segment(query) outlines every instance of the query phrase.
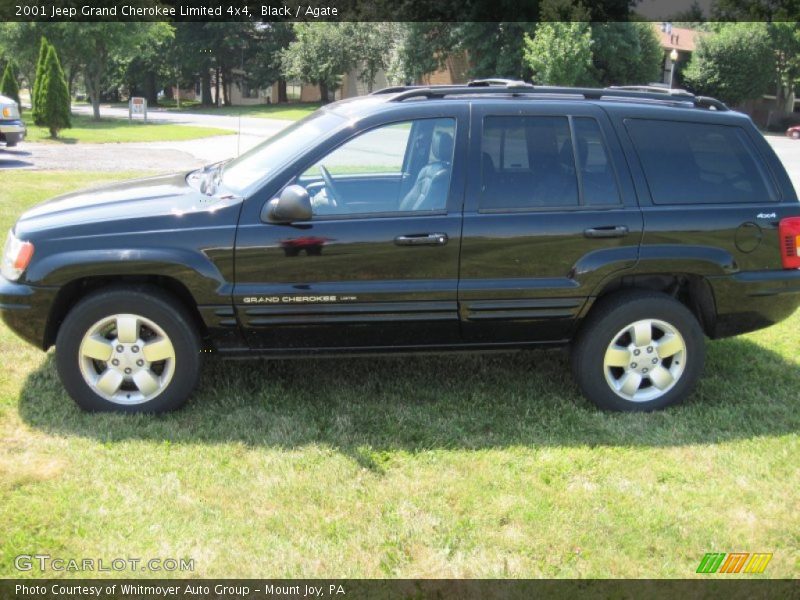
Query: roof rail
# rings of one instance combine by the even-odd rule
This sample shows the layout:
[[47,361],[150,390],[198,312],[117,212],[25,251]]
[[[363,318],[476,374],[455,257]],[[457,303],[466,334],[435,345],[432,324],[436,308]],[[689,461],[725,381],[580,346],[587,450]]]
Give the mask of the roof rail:
[[684,96],[685,95],[692,96],[692,94],[684,89],[663,87],[655,85],[628,85],[624,86],[609,86],[605,89],[613,90],[636,91],[660,93],[666,95]]
[[470,80],[467,84],[468,87],[480,87],[493,86],[505,86],[506,88],[529,87],[533,87],[532,85],[521,80],[517,80],[498,78],[489,78],[485,79]]
[[458,95],[506,94],[515,97],[545,95],[578,96],[588,100],[598,100],[602,98],[611,98],[654,101],[670,103],[690,104],[696,107],[724,111],[730,110],[725,104],[713,98],[696,96],[684,90],[672,90],[651,86],[626,86],[603,88],[548,86],[536,86],[521,81],[493,79],[489,80],[477,80],[466,85],[414,86],[397,87],[379,91],[374,94],[392,93],[397,94],[388,101],[400,102],[413,98],[421,98],[432,99]]

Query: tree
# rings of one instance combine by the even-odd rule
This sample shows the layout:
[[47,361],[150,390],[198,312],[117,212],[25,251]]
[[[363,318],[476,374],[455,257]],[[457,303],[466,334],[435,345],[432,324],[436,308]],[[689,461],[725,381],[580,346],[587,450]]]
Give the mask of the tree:
[[706,20],[706,15],[697,0],[693,0],[693,1],[689,8],[675,13],[671,16],[670,20],[674,26],[694,28],[698,25],[704,23]]
[[287,102],[287,84],[282,65],[282,53],[295,38],[294,29],[291,23],[281,22],[262,23],[256,30],[257,38],[255,44],[255,52],[248,68],[248,72],[254,80],[264,87],[278,83],[278,95],[277,102]]
[[538,25],[533,39],[526,34],[525,39],[524,61],[533,72],[533,79],[535,83],[550,85],[563,85],[568,86],[585,84],[591,79],[592,55],[592,43],[591,30],[587,22],[546,22]]
[[33,89],[39,56],[43,61],[47,53],[41,54],[40,41],[42,36],[59,49],[59,59],[67,77],[70,93],[80,71],[83,58],[81,45],[76,43],[75,37],[72,33],[73,24],[69,22],[15,22],[13,23],[0,23],[0,52],[4,47],[7,54],[14,57],[17,74],[29,90],[32,104],[35,100]]
[[434,72],[442,66],[444,60],[456,45],[456,41],[454,28],[456,24],[450,23],[413,22],[401,24],[398,34],[397,48],[390,66],[390,79],[404,83],[418,82],[427,74]]
[[663,55],[658,39],[650,23],[636,22],[609,22],[607,23],[595,23],[591,25],[593,66],[593,76],[595,83],[603,86],[612,85],[645,84],[657,79],[660,71]]
[[61,65],[54,47],[50,46],[46,57],[43,81],[39,89],[40,97],[37,101],[40,105],[40,117],[43,124],[49,129],[51,137],[56,138],[60,130],[71,127],[70,116],[70,98],[67,85]]
[[795,88],[800,78],[800,25],[796,21],[792,22],[773,22],[766,25],[775,61],[776,104],[779,111],[786,113],[793,113]]
[[359,79],[367,84],[368,92],[372,92],[377,74],[382,71],[386,72],[390,69],[394,48],[398,42],[399,34],[399,24],[388,22],[375,22],[373,23],[352,23],[350,28],[352,33],[353,52],[360,68]]
[[35,77],[32,87],[32,93],[31,97],[32,107],[32,112],[34,123],[38,125],[42,125],[40,103],[42,85],[45,77],[45,69],[47,57],[50,45],[46,38],[42,36],[40,42],[40,47],[39,56],[37,63]]
[[496,77],[518,79],[528,79],[531,74],[529,66],[525,60],[525,39],[535,32],[536,24],[525,22],[465,22],[458,24],[456,35],[458,42],[457,48],[467,53],[471,64],[469,75],[474,78],[489,78]]
[[330,102],[329,91],[339,86],[341,76],[352,68],[356,63],[354,48],[353,31],[350,23],[322,22],[295,23],[296,39],[282,52],[284,71],[289,78],[293,78],[319,86],[322,102]]
[[765,23],[727,23],[720,28],[718,33],[708,35],[700,39],[697,48],[683,74],[684,80],[695,92],[716,97],[729,104],[736,105],[748,100],[760,97],[769,87],[774,80],[775,62],[766,25]]
[[94,120],[100,120],[100,100],[103,93],[112,86],[120,84],[124,79],[125,68],[135,58],[152,46],[159,43],[172,34],[171,26],[164,22],[70,22],[71,39],[70,37],[71,50],[83,57],[82,70],[84,82],[92,104]]
[[13,63],[10,60],[6,65],[0,85],[0,94],[12,99],[16,102],[21,113],[22,107],[19,96],[19,88]]

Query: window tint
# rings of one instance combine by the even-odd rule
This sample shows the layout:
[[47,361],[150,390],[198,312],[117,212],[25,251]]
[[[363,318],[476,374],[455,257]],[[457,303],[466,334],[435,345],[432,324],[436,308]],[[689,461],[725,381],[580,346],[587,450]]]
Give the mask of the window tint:
[[760,160],[752,149],[749,141],[741,128],[721,125],[683,122],[628,119],[626,124],[646,175],[654,204],[742,203],[774,200],[775,196]]
[[567,117],[533,116],[516,117],[494,116],[484,118],[482,139],[481,196],[479,208],[484,210],[525,209],[544,207],[565,207],[578,205],[578,191],[573,150]]
[[443,118],[402,122],[373,129],[350,140],[324,157],[298,177],[297,183],[306,187],[312,200],[313,213],[318,216],[381,213],[437,211],[445,208],[450,185],[454,147],[455,119]]
[[620,203],[620,198],[615,175],[612,167],[599,125],[595,119],[591,118],[578,117],[573,119],[573,124],[575,135],[580,176],[582,182],[583,202],[588,205],[616,205]]

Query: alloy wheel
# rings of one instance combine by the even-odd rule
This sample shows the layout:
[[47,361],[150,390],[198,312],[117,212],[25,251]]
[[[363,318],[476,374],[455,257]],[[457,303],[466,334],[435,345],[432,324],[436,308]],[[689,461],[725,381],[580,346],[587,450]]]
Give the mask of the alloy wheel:
[[673,326],[665,321],[653,319],[643,319],[630,324],[621,330],[614,336],[605,353],[603,367],[606,382],[617,395],[631,402],[643,402],[655,400],[670,391],[676,384],[683,374],[686,366],[687,353],[686,344],[679,331]]
[[164,330],[151,320],[135,314],[115,314],[99,320],[86,331],[79,348],[79,366],[83,378],[94,392],[105,399],[118,404],[129,405],[140,404],[151,400],[165,390],[174,376],[176,359],[173,344]]

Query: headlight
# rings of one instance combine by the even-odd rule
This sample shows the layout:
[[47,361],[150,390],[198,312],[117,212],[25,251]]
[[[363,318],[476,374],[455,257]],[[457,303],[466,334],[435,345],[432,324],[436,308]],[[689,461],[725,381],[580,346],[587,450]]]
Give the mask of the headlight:
[[28,266],[32,258],[34,251],[34,247],[32,243],[26,241],[22,241],[16,238],[12,231],[9,231],[8,237],[5,244],[2,261],[2,276],[11,281],[17,281]]
[[2,108],[2,117],[9,119],[19,119],[19,114],[17,106],[14,104],[10,105],[4,105]]

